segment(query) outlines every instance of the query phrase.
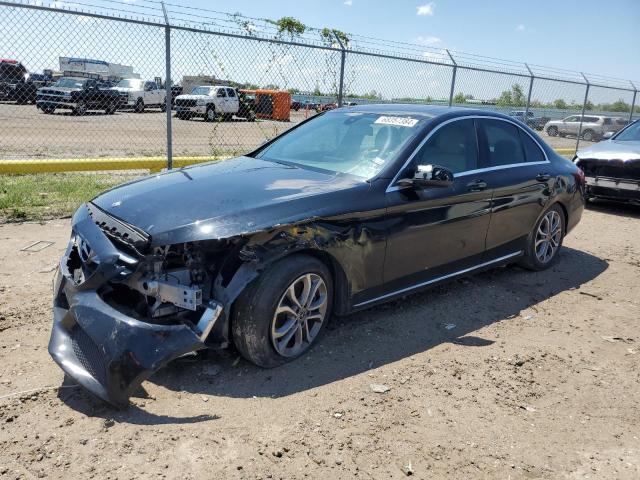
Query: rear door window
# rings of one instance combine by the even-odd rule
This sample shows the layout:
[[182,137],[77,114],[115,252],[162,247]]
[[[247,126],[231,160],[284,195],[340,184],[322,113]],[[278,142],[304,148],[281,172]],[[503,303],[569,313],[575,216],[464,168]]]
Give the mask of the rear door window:
[[482,119],[480,123],[484,132],[485,144],[485,151],[488,167],[496,167],[516,164],[525,163],[524,149],[519,134],[519,128],[512,124],[501,120]]
[[228,97],[233,98],[235,98],[236,97],[235,92],[233,89],[227,89],[227,91]]
[[521,129],[519,129],[520,136],[524,149],[526,161],[527,163],[534,162],[543,162],[547,160],[541,148],[531,137],[531,136]]

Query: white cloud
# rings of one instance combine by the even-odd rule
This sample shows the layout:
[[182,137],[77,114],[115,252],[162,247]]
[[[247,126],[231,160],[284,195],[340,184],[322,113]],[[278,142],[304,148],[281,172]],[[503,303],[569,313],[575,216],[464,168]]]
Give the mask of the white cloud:
[[519,24],[518,26],[517,24],[516,31],[522,32],[525,31],[526,28],[524,24]]
[[442,42],[443,41],[439,38],[434,36],[419,36],[414,40],[416,44],[425,45],[434,45]]
[[353,2],[352,0],[345,0],[344,3],[344,5],[349,6],[349,7],[352,6]]
[[430,3],[416,7],[417,9],[417,15],[420,16],[433,16],[435,12],[435,8],[436,4],[434,2],[430,2]]
[[447,53],[445,49],[442,49],[438,51],[427,51],[423,52],[423,58],[424,56],[427,60],[446,63],[449,58]]

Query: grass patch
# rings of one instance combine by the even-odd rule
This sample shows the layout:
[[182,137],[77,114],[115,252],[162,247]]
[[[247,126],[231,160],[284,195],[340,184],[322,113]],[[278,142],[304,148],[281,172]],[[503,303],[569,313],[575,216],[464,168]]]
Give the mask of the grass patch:
[[69,216],[77,209],[80,204],[89,200],[105,190],[139,176],[131,173],[95,173],[66,173],[7,175],[0,175],[0,222],[16,222],[34,220],[42,220]]

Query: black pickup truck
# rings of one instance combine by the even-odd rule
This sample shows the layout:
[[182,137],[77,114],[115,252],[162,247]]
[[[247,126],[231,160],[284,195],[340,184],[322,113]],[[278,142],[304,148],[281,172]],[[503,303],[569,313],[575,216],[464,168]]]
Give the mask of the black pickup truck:
[[84,115],[90,110],[103,110],[108,114],[113,114],[121,105],[123,101],[118,91],[103,87],[98,80],[89,78],[75,77],[61,77],[54,85],[38,89],[37,94],[36,107],[46,113],[52,113],[57,109],[71,109],[75,115]]

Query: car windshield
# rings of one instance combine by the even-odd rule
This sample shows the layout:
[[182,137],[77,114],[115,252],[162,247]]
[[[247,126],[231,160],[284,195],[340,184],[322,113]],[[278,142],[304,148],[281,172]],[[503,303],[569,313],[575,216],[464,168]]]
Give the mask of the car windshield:
[[384,166],[392,161],[399,152],[416,133],[421,125],[426,119],[422,116],[418,117],[406,115],[334,111],[323,115],[285,134],[259,153],[258,157],[268,160],[306,166],[338,173],[350,174],[366,179],[372,178],[381,171]]
[[142,89],[142,87],[143,81],[139,79],[123,79],[116,85],[119,87],[137,89]]
[[196,87],[192,90],[191,94],[196,95],[209,95],[211,90],[211,87],[201,86],[197,87]]
[[62,78],[57,81],[55,85],[56,87],[71,88],[82,88],[87,80],[78,79],[74,78]]
[[640,141],[640,121],[636,121],[623,130],[617,135],[615,137],[615,141]]

